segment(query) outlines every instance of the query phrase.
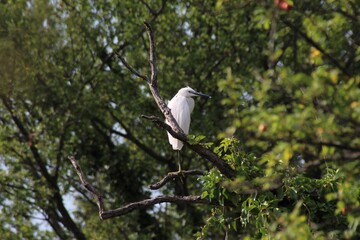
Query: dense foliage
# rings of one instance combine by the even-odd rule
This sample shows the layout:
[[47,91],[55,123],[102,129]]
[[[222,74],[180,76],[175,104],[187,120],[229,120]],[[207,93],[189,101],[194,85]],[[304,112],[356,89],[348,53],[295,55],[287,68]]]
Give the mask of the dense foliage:
[[[293,1],[251,0],[223,1],[110,0],[106,1],[40,0],[0,1],[0,236],[5,239],[218,239],[222,238],[273,239],[360,239],[360,162],[360,0]],[[209,100],[197,98],[190,131],[194,139],[211,149],[234,168],[238,177],[227,179],[208,162],[185,147],[180,154],[184,169],[204,169],[205,176],[173,181],[159,191],[151,192],[147,186],[163,177],[166,173],[177,169],[177,156],[168,143],[166,133],[152,123],[141,118],[141,114],[161,116],[144,80],[135,77],[117,58],[115,52],[123,55],[133,67],[144,74],[149,74],[148,41],[142,21],[148,21],[155,31],[159,89],[163,98],[169,99],[182,87],[188,85],[213,97]],[[213,204],[209,205],[162,204],[105,221],[100,220],[95,202],[82,187],[67,157],[72,154],[76,156],[87,177],[103,194],[108,209],[159,195],[199,195]],[[279,2],[288,2],[292,7],[281,7]]]

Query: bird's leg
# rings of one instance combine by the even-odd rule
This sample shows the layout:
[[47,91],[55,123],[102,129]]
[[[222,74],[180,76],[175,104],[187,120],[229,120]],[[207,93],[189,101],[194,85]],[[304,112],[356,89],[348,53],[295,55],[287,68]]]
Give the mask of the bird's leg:
[[178,150],[177,153],[178,167],[179,167],[178,171],[174,172],[170,172],[170,174],[177,175],[179,175],[181,173],[183,176],[184,178],[184,174],[182,173],[181,162],[180,154],[180,150]]
[[178,157],[177,155],[178,160],[178,164],[179,168],[178,172],[181,172],[182,171],[181,166],[180,152],[181,151],[177,151],[177,153]]
[[181,159],[180,152],[179,150],[177,154],[178,156],[178,164],[179,168],[178,173],[180,173],[180,180],[182,184],[184,184],[184,180],[185,176],[183,172],[182,173],[181,163]]

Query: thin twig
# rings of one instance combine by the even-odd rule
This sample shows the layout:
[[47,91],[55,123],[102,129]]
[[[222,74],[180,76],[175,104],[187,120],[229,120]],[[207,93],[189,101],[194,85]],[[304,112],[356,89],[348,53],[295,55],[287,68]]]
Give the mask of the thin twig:
[[149,53],[149,59],[151,71],[150,85],[154,88],[157,89],[157,75],[156,56],[156,47],[154,39],[154,34],[152,29],[149,23],[145,22],[144,23],[148,34],[149,40],[149,48],[150,46]]
[[148,77],[144,75],[141,74],[132,67],[118,52],[115,52],[116,55],[128,70],[134,74],[138,77],[146,81],[147,82],[149,81]]
[[186,171],[176,172],[172,172],[168,173],[165,177],[158,182],[155,183],[149,186],[149,187],[151,190],[155,190],[159,189],[165,185],[165,184],[171,180],[176,178],[183,177],[191,175],[204,175],[204,172],[201,170],[188,170]]
[[82,171],[80,166],[74,156],[69,156],[68,158],[71,162],[75,169],[79,177],[81,182],[85,188],[87,190],[91,193],[93,194],[94,198],[95,198],[99,209],[99,214],[101,218],[102,214],[105,210],[102,196],[101,195],[92,185],[87,182],[85,177]]

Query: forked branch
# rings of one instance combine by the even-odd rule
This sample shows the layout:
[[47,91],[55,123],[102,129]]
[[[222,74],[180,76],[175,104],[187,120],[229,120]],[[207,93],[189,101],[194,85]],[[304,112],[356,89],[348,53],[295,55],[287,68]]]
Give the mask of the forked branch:
[[168,121],[171,127],[177,132],[185,136],[185,134],[176,121],[172,115],[170,110],[165,103],[166,102],[162,99],[158,90],[157,79],[156,51],[156,47],[154,39],[154,34],[152,29],[149,23],[145,22],[144,23],[149,39],[149,47],[150,45],[149,54],[149,60],[151,73],[150,77],[142,74],[136,70],[117,52],[115,53],[125,67],[132,73],[136,76],[144,80],[148,83],[150,90],[156,103],[163,114]]
[[136,70],[126,61],[124,57],[123,57],[117,52],[115,52],[116,55],[122,63],[127,69],[138,77],[148,82],[149,82],[149,80],[147,76],[143,75]]
[[178,172],[170,172],[162,179],[158,182],[151,185],[148,187],[152,190],[156,190],[159,189],[172,179],[184,177],[191,175],[204,175],[204,171],[194,169],[196,170],[189,170]]
[[74,156],[70,156],[68,157],[75,169],[79,177],[81,182],[85,189],[91,193],[96,200],[99,210],[99,217],[103,220],[120,216],[124,215],[131,212],[135,210],[147,208],[151,207],[157,204],[164,203],[173,203],[210,204],[214,204],[203,199],[199,196],[160,196],[153,198],[131,203],[119,208],[112,210],[105,210],[103,199],[101,195],[91,184],[87,182],[85,175],[84,175],[80,166]]
[[101,216],[104,211],[104,206],[103,199],[100,193],[89,183],[87,181],[84,175],[80,166],[74,156],[69,156],[68,158],[71,162],[75,169],[79,177],[81,182],[85,189],[91,193],[96,200],[97,206],[98,204],[100,219],[101,217]]
[[102,214],[102,219],[106,219],[124,215],[135,210],[147,208],[157,204],[169,202],[167,203],[190,203],[207,204],[211,204],[211,203],[203,199],[202,200],[200,196],[158,196],[158,197],[137,202],[134,202],[127,205],[123,207],[116,209],[107,211]]

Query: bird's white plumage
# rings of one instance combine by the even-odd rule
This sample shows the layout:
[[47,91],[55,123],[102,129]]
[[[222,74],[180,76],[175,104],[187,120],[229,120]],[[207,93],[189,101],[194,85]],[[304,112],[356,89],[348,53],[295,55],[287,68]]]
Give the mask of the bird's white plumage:
[[[176,96],[169,102],[168,106],[171,110],[173,115],[179,126],[184,132],[186,134],[190,133],[189,132],[190,124],[190,115],[192,110],[190,107],[186,98],[182,96],[178,96],[177,98]],[[173,137],[168,133],[168,135],[169,141],[172,146],[174,150],[180,150],[183,146],[183,142]]]
[[[194,108],[194,101],[191,97],[198,95],[211,97],[203,94],[198,93],[188,86],[179,90],[177,94],[169,101],[168,106],[171,110],[172,114],[177,122],[179,126],[184,132],[185,134],[189,133],[191,118],[190,116]],[[171,145],[174,150],[181,150],[183,146],[183,142],[173,137],[168,133],[168,138]]]

